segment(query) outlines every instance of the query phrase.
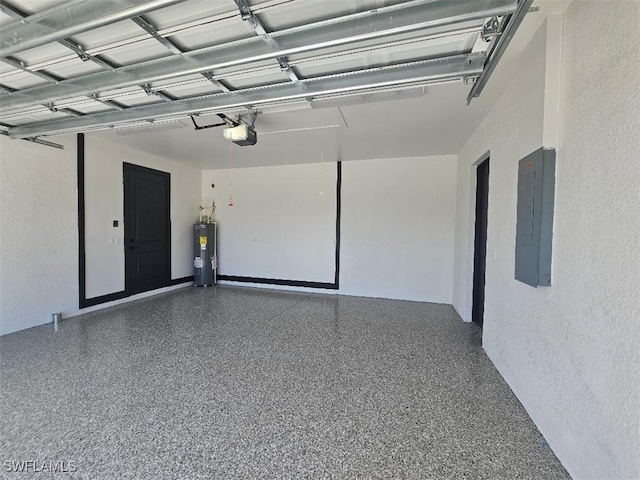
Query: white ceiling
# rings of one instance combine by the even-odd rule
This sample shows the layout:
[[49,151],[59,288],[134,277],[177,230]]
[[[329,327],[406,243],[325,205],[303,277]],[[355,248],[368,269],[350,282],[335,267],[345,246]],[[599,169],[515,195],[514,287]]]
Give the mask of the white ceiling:
[[[341,107],[312,109],[308,101],[283,106],[262,108],[255,122],[259,142],[255,146],[239,147],[223,139],[221,127],[196,131],[188,117],[134,128],[116,128],[89,133],[133,148],[204,169],[228,167],[231,154],[235,167],[446,154],[457,153],[508,85],[518,67],[521,52],[547,15],[565,7],[568,1],[537,1],[542,10],[528,14],[481,96],[466,106],[466,97],[471,87],[460,82],[420,87],[423,96],[381,102],[351,105],[353,99],[345,99]],[[380,41],[349,46],[349,51],[337,48],[323,50],[320,55],[291,55],[288,61],[303,78],[347,70],[362,69],[468,51],[473,47],[478,33],[462,33],[424,39],[424,33],[395,36],[393,46]],[[233,1],[191,0],[144,16],[164,35],[185,51],[257,35],[235,12]],[[250,5],[270,32],[304,23],[397,3],[403,0],[253,0]],[[85,46],[89,53],[122,65],[169,56],[171,52],[127,20],[76,35],[72,39]],[[49,44],[19,53],[18,58],[34,68],[68,78],[100,71],[101,67],[92,61],[80,62],[74,53],[57,44]],[[227,86],[236,89],[286,81],[286,77],[274,59],[243,66],[216,70],[216,74],[223,75]],[[214,93],[221,91],[199,74],[155,83],[152,87],[177,97]],[[20,89],[46,84],[42,79],[0,64],[0,84]],[[108,97],[128,106],[162,102],[157,96],[148,96],[136,86],[112,91]],[[54,114],[41,107],[31,107],[30,111],[12,112],[0,117],[2,121],[16,125],[51,119]],[[11,4],[30,14],[61,3],[53,0],[16,0]],[[105,105],[85,98],[72,99],[68,106],[87,114],[110,110]],[[195,116],[199,125],[219,123],[220,119],[214,115]],[[477,27],[478,23],[470,22],[455,27]],[[0,25],[11,21],[0,14]],[[444,30],[429,30],[430,36]]]
[[[465,100],[470,87],[461,83],[426,86],[426,93],[423,97],[330,108],[315,109],[301,103],[298,110],[259,114],[255,124],[259,142],[254,146],[241,147],[231,144],[223,138],[221,128],[195,131],[189,119],[179,121],[182,126],[176,126],[173,122],[165,125],[102,131],[91,134],[160,156],[181,161],[201,169],[224,168],[228,166],[231,147],[235,167],[244,167],[329,161],[419,156],[457,153],[467,139],[489,110],[491,98],[495,98],[495,94],[484,95],[467,106]],[[207,115],[195,118],[198,124],[203,125],[221,122],[216,116]]]

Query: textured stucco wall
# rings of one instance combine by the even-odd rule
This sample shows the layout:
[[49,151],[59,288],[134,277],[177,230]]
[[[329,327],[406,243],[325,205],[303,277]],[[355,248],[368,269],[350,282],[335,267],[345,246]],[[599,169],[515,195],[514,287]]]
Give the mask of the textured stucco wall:
[[[78,309],[78,244],[76,136],[55,137],[54,141],[65,145],[62,150],[0,136],[0,335],[50,322],[50,313],[61,312],[64,318],[95,309],[82,310]],[[121,290],[124,285],[123,269],[124,253],[122,245],[122,161],[128,161],[171,173],[172,257],[172,279],[190,275],[192,271],[191,225],[197,218],[200,199],[201,172],[181,164],[149,155],[99,139],[86,136],[86,169],[85,198],[87,206],[87,279],[88,295],[97,295]],[[116,219],[121,221],[119,229],[113,228],[111,222]],[[117,237],[119,241],[116,245],[111,240]]]
[[5,136],[0,137],[0,335],[42,324],[50,321],[50,313],[62,312],[64,316],[77,310],[78,294],[76,151],[75,137],[56,137],[53,141],[64,145],[65,149],[61,150],[20,140],[12,140]]
[[[219,275],[226,275],[322,282],[333,282],[335,274],[335,245],[336,183],[337,171],[335,162],[322,163],[242,168],[218,170],[206,170],[202,172],[202,198],[208,202],[214,201],[217,207],[215,213],[218,230]],[[228,208],[231,192],[234,206]]]
[[340,294],[444,303],[451,304],[453,281],[453,250],[455,207],[456,157],[452,155],[369,160],[343,162],[342,191]]
[[[453,248],[455,205],[456,157],[452,155],[364,160],[342,162],[341,219],[340,294],[444,303],[451,303],[453,283]],[[203,172],[202,193],[204,199],[216,199],[218,229],[220,274],[334,282],[336,163],[238,168],[233,173],[233,210],[226,206],[229,200],[229,170],[207,170]],[[212,182],[217,185],[213,193],[210,186]],[[336,293],[326,289],[322,293]]]
[[[640,145],[640,3],[579,1],[572,3],[564,14],[561,86],[548,83],[549,56],[544,50],[558,47],[536,35],[530,46],[530,55],[547,58],[545,68],[525,63],[519,76],[459,154],[455,308],[468,321],[470,310],[474,181],[472,164],[486,151],[491,151],[487,281],[484,339],[485,350],[523,404],[573,478],[640,478],[640,348],[640,273],[640,177],[637,173]],[[545,112],[523,108],[531,99],[526,83],[545,84],[544,98],[534,92],[536,103],[555,95],[561,100],[558,150],[552,287],[534,289],[513,280],[516,196],[516,163],[522,155],[542,145],[542,138],[536,142],[546,117]]]
[[570,433],[565,434],[566,447],[562,453],[571,463],[571,470],[579,478],[640,478],[640,262],[640,177],[638,173],[640,154],[640,4],[636,1],[616,2],[575,2],[567,11],[565,27],[561,129],[561,142],[558,154],[555,241],[556,255],[554,269],[558,289],[550,307],[555,320],[554,329],[544,333],[551,347],[562,352],[576,387],[573,398],[557,394],[549,426],[570,425]]

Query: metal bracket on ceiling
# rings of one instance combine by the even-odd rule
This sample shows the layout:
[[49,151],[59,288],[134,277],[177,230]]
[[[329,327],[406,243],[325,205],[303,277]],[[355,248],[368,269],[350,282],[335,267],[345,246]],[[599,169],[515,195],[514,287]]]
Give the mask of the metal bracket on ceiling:
[[89,94],[88,97],[100,103],[114,108],[121,111],[126,109],[126,107],[122,104],[114,100],[102,98],[97,94],[93,93],[95,94]]
[[226,122],[226,124],[230,127],[235,127],[239,125],[240,125],[240,116],[238,116],[238,121],[234,120],[222,113],[218,113],[217,116]]
[[94,58],[91,55],[87,54],[81,46],[77,44],[73,44],[69,42],[66,46],[72,50],[73,50],[80,59],[81,61],[86,62],[86,61],[90,61]]
[[214,128],[228,125],[228,124],[225,120],[225,122],[207,125],[198,125],[195,120],[194,115],[190,115],[190,117],[194,126],[195,130],[197,131],[205,129]]
[[481,36],[484,41],[489,41],[491,38],[500,34],[500,25],[501,27],[500,21],[497,16],[493,16],[483,25],[482,30]]
[[301,80],[299,78],[291,66],[289,65],[288,60],[284,57],[278,57],[277,60],[280,67],[283,72],[287,74],[292,82],[297,83]]
[[170,102],[174,100],[174,98],[166,93],[160,90],[154,90],[149,83],[145,83],[140,85],[144,92],[149,96],[156,96],[161,99],[165,101]]
[[[27,141],[33,143],[58,149],[64,149],[64,145],[44,140],[37,137],[21,138],[21,140]],[[0,130],[0,135],[9,136],[8,132],[5,130]],[[2,127],[9,127],[10,125],[2,123]]]
[[[266,30],[256,15],[252,12],[250,7],[245,0],[234,0],[240,12],[242,20],[249,22],[252,27],[258,35],[264,39],[268,43],[272,45],[277,45],[277,43],[266,31]],[[285,56],[277,57],[278,63],[281,69],[290,79],[293,83],[298,83],[300,79],[294,70],[289,64],[287,59]]]
[[507,17],[509,20],[503,19],[505,24],[504,29],[499,36],[494,48],[490,51],[482,72],[480,76],[473,86],[467,97],[467,104],[469,104],[473,98],[478,97],[492,74],[518,28],[531,8],[533,0],[520,0],[515,12]]
[[162,45],[173,53],[177,55],[183,55],[184,52],[174,43],[168,39],[159,34],[156,28],[148,22],[141,16],[140,16],[130,18],[135,23]]
[[257,17],[252,11],[248,3],[244,0],[234,0],[240,12],[241,17],[243,21],[247,21],[258,34],[262,37],[267,37],[268,35],[266,31],[260,21]]
[[157,92],[154,91],[148,83],[143,83],[145,84],[141,84],[140,86],[144,91],[147,95],[151,96],[153,95],[157,95]]
[[222,92],[227,93],[231,92],[232,90],[226,85],[221,81],[215,78],[213,72],[203,72],[201,75],[208,80],[222,91]]
[[253,128],[255,127],[255,122],[257,118],[258,114],[257,110],[255,110],[251,109],[246,115],[247,120],[246,120],[240,116],[239,115],[239,120],[243,121],[245,123],[249,126]]
[[29,138],[25,138],[24,140],[37,144],[54,148],[59,149],[64,149],[64,146],[60,144],[40,139],[40,138],[36,137],[33,137]]
[[254,16],[254,15],[249,6],[246,2],[242,1],[237,1],[235,2],[238,7],[240,11],[241,17],[243,21],[247,21]]

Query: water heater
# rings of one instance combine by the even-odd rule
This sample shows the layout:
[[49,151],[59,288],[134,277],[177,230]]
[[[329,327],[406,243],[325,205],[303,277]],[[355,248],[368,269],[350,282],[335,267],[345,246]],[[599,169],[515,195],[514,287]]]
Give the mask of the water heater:
[[194,286],[207,286],[216,284],[217,268],[216,224],[216,222],[210,223],[196,223],[194,226]]

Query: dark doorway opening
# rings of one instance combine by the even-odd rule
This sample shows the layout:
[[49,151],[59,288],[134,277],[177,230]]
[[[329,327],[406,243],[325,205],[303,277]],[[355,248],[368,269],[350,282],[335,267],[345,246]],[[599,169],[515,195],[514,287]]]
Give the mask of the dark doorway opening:
[[477,166],[475,222],[474,255],[472,321],[482,329],[483,324],[485,297],[486,250],[487,242],[488,209],[489,187],[489,157]]
[[123,163],[124,198],[125,267],[125,292],[130,295],[167,286],[170,280],[170,174],[140,166]]

